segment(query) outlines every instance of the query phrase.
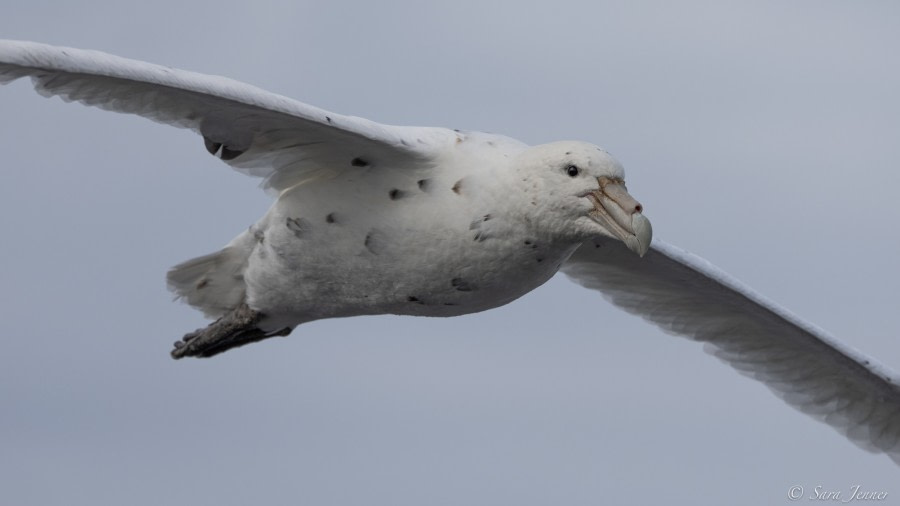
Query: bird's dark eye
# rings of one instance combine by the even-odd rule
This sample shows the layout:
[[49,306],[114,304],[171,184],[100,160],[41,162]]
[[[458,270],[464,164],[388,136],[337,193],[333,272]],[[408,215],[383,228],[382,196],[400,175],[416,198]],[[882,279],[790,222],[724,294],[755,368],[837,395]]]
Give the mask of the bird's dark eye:
[[574,177],[579,176],[578,175],[580,171],[578,167],[574,165],[571,165],[567,166],[566,171],[567,175],[574,178]]

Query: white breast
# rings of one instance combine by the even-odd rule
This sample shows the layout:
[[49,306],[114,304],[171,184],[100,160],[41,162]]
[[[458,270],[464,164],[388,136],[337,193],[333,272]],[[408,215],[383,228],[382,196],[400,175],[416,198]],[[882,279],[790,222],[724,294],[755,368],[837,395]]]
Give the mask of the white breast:
[[377,166],[337,178],[307,182],[284,192],[265,218],[257,225],[259,241],[245,273],[250,303],[270,314],[289,314],[298,321],[330,317],[383,313],[446,316],[476,312],[506,304],[547,281],[576,246],[550,243],[533,234],[496,173],[501,164],[464,156],[439,170],[389,171]]

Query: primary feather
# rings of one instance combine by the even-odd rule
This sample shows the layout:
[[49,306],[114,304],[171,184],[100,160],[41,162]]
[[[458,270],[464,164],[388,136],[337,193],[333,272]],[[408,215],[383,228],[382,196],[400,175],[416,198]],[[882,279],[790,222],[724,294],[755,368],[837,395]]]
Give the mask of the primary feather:
[[29,42],[3,41],[0,45],[0,84],[24,77],[30,77],[38,93],[122,113],[136,114],[158,122],[198,132],[218,153],[223,147],[238,157],[221,156],[225,162],[242,172],[264,178],[264,187],[280,191],[323,171],[331,173],[352,165],[347,153],[391,158],[405,164],[419,163],[432,157],[435,144],[451,142],[455,137],[450,130],[438,128],[418,128],[387,126],[361,118],[332,113],[228,78],[201,74],[119,57],[96,51],[57,47]]
[[667,331],[705,343],[706,349],[739,371],[764,383],[788,404],[832,426],[865,450],[885,452],[900,464],[900,377],[815,327],[769,301],[702,259],[656,239],[646,257],[637,259],[617,243],[598,240],[583,243],[561,270],[582,286],[600,291],[614,304],[655,324]]

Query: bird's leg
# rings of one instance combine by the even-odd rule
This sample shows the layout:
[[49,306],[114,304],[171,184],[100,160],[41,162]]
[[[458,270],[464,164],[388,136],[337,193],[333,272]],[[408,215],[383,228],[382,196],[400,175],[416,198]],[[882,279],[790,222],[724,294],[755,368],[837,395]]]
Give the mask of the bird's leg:
[[262,319],[263,314],[251,308],[244,302],[240,305],[206,327],[187,334],[179,341],[175,342],[171,355],[175,360],[186,356],[209,357],[225,351],[229,349],[276,336],[285,336],[291,333],[291,327],[271,332],[264,331],[257,327],[258,322]]

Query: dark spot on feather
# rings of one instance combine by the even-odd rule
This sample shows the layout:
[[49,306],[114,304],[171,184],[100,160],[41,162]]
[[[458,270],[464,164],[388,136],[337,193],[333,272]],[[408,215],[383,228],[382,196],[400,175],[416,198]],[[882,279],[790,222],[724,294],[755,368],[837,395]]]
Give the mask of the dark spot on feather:
[[408,303],[409,302],[420,304],[425,304],[421,300],[416,297],[412,296],[408,296],[407,299]]
[[458,306],[458,304],[456,303],[450,302],[446,302],[442,304],[445,306]]
[[369,252],[376,255],[381,254],[384,250],[387,243],[383,233],[375,229],[371,229],[367,234],[364,241],[364,245]]
[[495,143],[492,141],[487,141],[487,144],[490,146],[495,146]]
[[232,160],[236,158],[244,153],[244,151],[238,150],[233,150],[225,146],[223,146],[221,150],[220,157],[223,161],[227,161]]
[[206,150],[211,154],[216,156],[216,154],[222,146],[222,144],[213,141],[209,138],[204,136],[204,142]]
[[491,214],[487,214],[482,217],[483,221],[488,221],[493,218]]
[[565,155],[571,155],[571,151],[567,151],[566,153],[565,151]]
[[197,283],[196,288],[197,289],[199,290],[204,288],[208,285],[209,281],[208,279],[202,279]]
[[462,179],[461,179],[455,183],[452,188],[451,188],[453,192],[459,195],[461,187]]
[[397,200],[404,197],[407,193],[398,189],[392,189],[389,193],[390,199],[393,200]]
[[451,280],[451,284],[456,290],[466,292],[474,290],[474,286],[464,280],[460,278],[454,278]]
[[486,233],[482,231],[478,231],[472,239],[476,242],[482,242],[489,238],[489,234]]
[[290,217],[286,219],[286,225],[288,229],[292,231],[297,238],[302,238],[310,230],[311,226],[308,220],[301,218],[290,218]]
[[429,179],[422,179],[417,181],[417,184],[420,190],[427,192],[428,192],[431,186],[431,180]]
[[404,139],[401,139],[401,144],[405,146],[410,146],[409,142]]
[[254,230],[253,235],[257,242],[261,244],[264,242],[265,238],[264,234],[262,231],[258,230]]
[[536,258],[537,263],[542,263],[544,259],[540,257]]
[[332,123],[332,119],[330,117],[326,115],[325,118],[328,123]]
[[364,167],[369,165],[369,163],[363,159],[359,157],[358,157],[351,159],[351,165],[357,167]]
[[335,213],[330,213],[325,217],[326,222],[332,224],[336,222],[336,220]]

